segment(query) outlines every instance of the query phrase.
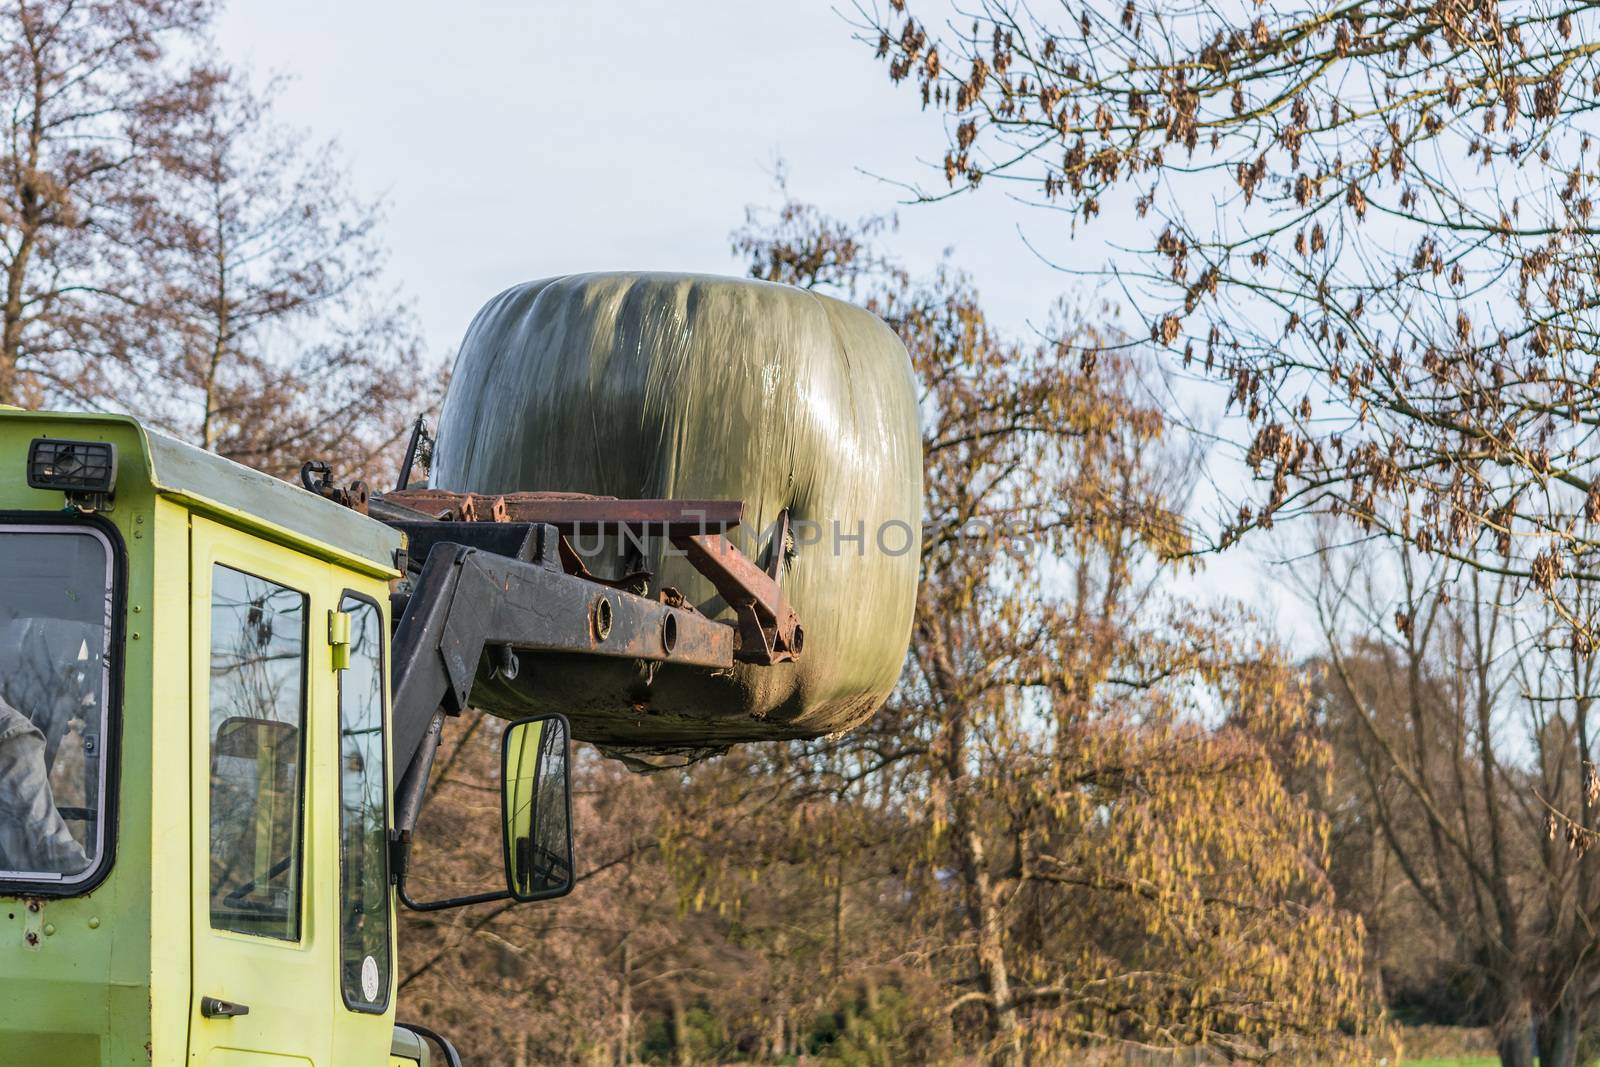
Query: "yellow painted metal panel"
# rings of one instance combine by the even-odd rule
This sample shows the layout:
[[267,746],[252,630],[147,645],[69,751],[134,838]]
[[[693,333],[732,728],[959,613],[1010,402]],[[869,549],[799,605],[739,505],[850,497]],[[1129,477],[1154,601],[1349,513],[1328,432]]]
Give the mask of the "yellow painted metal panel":
[[[192,979],[189,1022],[191,1059],[227,1064],[228,1056],[212,1061],[213,1050],[243,1050],[301,1057],[317,1067],[332,1064],[331,1031],[337,1004],[337,769],[331,744],[337,729],[334,681],[326,641],[317,639],[320,628],[307,626],[303,752],[298,941],[288,941],[212,928],[210,901],[210,758],[211,606],[214,566],[220,564],[295,590],[305,596],[305,619],[321,619],[334,604],[333,577],[329,567],[300,553],[196,516],[191,524],[191,770],[190,774]],[[210,996],[250,1007],[248,1016],[206,1018],[200,1010],[201,999]],[[241,1067],[252,1060],[235,1059]]]
[[225,1048],[216,1048],[211,1051],[204,1061],[206,1067],[298,1067],[311,1067],[311,1061],[302,1057],[281,1055],[248,1050]]
[[[105,880],[89,894],[53,899],[0,898],[0,1050],[33,1067],[94,1067],[151,1062],[152,904],[150,890],[154,725],[152,693],[156,665],[149,633],[141,629],[140,640],[123,637],[119,737],[112,751],[117,764],[115,856]],[[154,598],[151,524],[154,506],[136,426],[125,420],[71,420],[31,413],[0,412],[0,510],[61,515],[62,493],[27,488],[25,476],[27,449],[31,438],[48,434],[114,441],[125,460],[116,510],[101,517],[126,548],[125,602],[148,609]],[[187,914],[187,888],[169,905]],[[168,721],[186,722],[186,708],[180,703]],[[186,987],[187,958],[178,979]],[[181,577],[186,586],[186,546]],[[135,617],[125,609],[122,623]],[[181,1042],[173,1054],[183,1056]]]
[[[0,901],[0,1067],[108,1067],[137,1062],[166,1067],[198,1067],[212,1049],[222,1064],[257,1067],[297,1062],[322,1067],[376,1067],[389,1061],[394,1004],[382,1016],[349,1012],[341,1002],[338,969],[338,752],[336,682],[323,619],[348,589],[371,597],[388,617],[387,568],[381,561],[324,544],[269,507],[272,520],[182,491],[159,493],[142,429],[130,418],[0,412],[0,509],[57,513],[61,493],[27,488],[23,476],[28,440],[44,435],[115,441],[121,468],[115,509],[105,516],[127,547],[127,565],[117,853],[108,879],[90,895],[32,902],[13,897]],[[210,565],[201,560],[222,557],[308,593],[308,689],[303,941],[275,954],[247,936],[217,934],[209,929],[208,856],[209,715],[194,713],[207,708]],[[253,1015],[234,1020],[204,1019],[196,1011],[199,995],[225,996],[245,987]],[[358,516],[339,514],[334,525],[370,525]],[[307,495],[305,502],[322,513],[334,506]],[[314,1048],[296,1046],[303,1034]]]
[[[192,902],[193,979],[186,1008],[192,1056],[239,1055],[243,1053],[299,1056],[317,1067],[384,1063],[393,1032],[394,998],[382,1015],[346,1010],[339,988],[338,717],[335,637],[323,621],[349,591],[372,598],[387,614],[387,584],[367,574],[329,565],[244,532],[195,516],[191,520],[188,608],[191,634],[190,767],[191,861],[186,894]],[[301,858],[300,941],[288,942],[211,929],[209,900],[210,658],[212,570],[218,563],[295,590],[306,596],[306,702],[303,770],[305,797]],[[248,1004],[250,1015],[227,1019],[203,1017],[198,1008],[202,995]],[[218,1059],[232,1067],[268,1067],[268,1059]],[[397,984],[391,950],[390,989]],[[385,644],[385,677],[390,668]]]
[[[119,448],[118,499],[141,483],[201,514],[251,530],[262,536],[323,559],[380,578],[399,577],[392,565],[392,553],[404,540],[396,531],[290,484],[147,429],[133,417],[111,414],[20,411],[0,411],[0,425],[19,437],[50,436],[116,440]],[[39,490],[39,507],[59,507],[62,494]],[[23,484],[21,464],[15,482]]]
[[191,705],[189,659],[190,596],[189,511],[170,501],[156,497],[150,521],[135,521],[135,533],[149,526],[154,543],[151,595],[130,597],[127,613],[128,631],[141,634],[138,643],[148,646],[155,682],[153,697],[147,704],[152,734],[147,758],[151,764],[149,848],[151,909],[149,1010],[152,1041],[151,1062],[159,1067],[176,1067],[187,1059],[190,1000],[191,932],[188,907],[191,862],[189,773],[191,750],[188,710]]
[[[398,952],[394,937],[398,927],[395,893],[389,892],[390,972],[387,987],[390,991],[389,1003],[382,1014],[373,1014],[353,1011],[343,1006],[343,998],[338,988],[338,973],[334,973],[332,997],[335,1005],[333,1035],[333,1064],[337,1067],[384,1063],[383,1053],[391,1049],[398,996]],[[376,603],[384,618],[383,673],[386,681],[392,678],[391,648],[387,636],[390,631],[388,587],[386,582],[333,567],[336,601],[342,601],[345,592],[365,597]],[[396,774],[392,759],[392,737],[389,701],[392,685],[384,686],[385,758],[387,769],[386,794],[391,795]],[[336,761],[339,748],[339,737],[330,733],[328,747]],[[406,1067],[417,1067],[416,1062],[391,1056],[388,1062]],[[338,887],[336,878],[328,887],[337,902]],[[421,1065],[427,1067],[428,1059],[425,1054]]]

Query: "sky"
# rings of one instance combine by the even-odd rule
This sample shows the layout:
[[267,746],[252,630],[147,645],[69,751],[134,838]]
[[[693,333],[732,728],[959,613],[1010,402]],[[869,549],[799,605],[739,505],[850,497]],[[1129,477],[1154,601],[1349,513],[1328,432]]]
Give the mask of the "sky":
[[[388,205],[383,237],[390,251],[389,279],[413,300],[429,352],[451,354],[476,310],[496,293],[525,280],[589,270],[651,269],[743,274],[728,240],[750,206],[776,206],[775,169],[781,159],[793,194],[840,218],[895,211],[900,222],[892,248],[912,271],[931,270],[944,250],[977,281],[992,321],[1021,337],[1064,295],[1080,300],[1101,296],[1044,262],[1096,269],[1135,239],[1131,212],[1113,205],[1091,226],[1071,235],[1063,215],[1017,202],[995,185],[934,204],[909,203],[908,184],[942,191],[943,120],[923,110],[912,84],[892,85],[871,46],[857,39],[852,3],[697,0],[692,3],[418,2],[236,1],[220,21],[221,53],[257,78],[284,77],[277,117],[318,141],[337,140],[356,193]],[[1304,643],[1305,613],[1249,548],[1210,562],[1192,590],[1244,597]]]
[[742,274],[727,240],[749,205],[775,205],[774,165],[784,161],[793,193],[842,218],[898,209],[902,226],[894,245],[910,266],[930,265],[950,246],[982,286],[997,320],[1019,330],[1042,318],[1070,281],[1041,264],[1019,237],[1019,224],[1038,240],[1060,221],[997,195],[967,196],[937,205],[907,206],[902,181],[942,187],[943,134],[938,116],[923,112],[911,86],[892,86],[870,47],[854,39],[853,10],[823,3],[713,0],[682,4],[456,2],[363,4],[278,0],[231,5],[220,26],[221,52],[259,78],[286,75],[278,117],[319,140],[337,139],[357,191],[386,201],[391,275],[414,299],[430,349],[451,351],[478,306],[510,284],[555,274],[605,269],[663,269]]

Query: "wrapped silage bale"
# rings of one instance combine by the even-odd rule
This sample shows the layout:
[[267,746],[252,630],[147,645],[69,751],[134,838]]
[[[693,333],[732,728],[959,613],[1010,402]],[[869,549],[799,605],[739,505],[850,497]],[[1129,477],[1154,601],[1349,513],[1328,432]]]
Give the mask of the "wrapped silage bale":
[[[474,704],[507,717],[552,710],[567,713],[579,738],[640,751],[824,735],[857,726],[879,707],[896,682],[906,653],[919,573],[921,462],[916,387],[908,355],[896,336],[871,313],[839,300],[774,283],[688,274],[619,272],[568,276],[521,284],[495,297],[476,315],[461,345],[442,414],[431,474],[434,488],[494,494],[527,491],[575,492],[616,497],[743,501],[743,522],[729,537],[758,563],[768,558],[765,540],[782,508],[789,510],[796,543],[781,582],[806,631],[800,660],[768,666],[736,665],[731,672],[556,654],[525,655],[514,682],[480,673]],[[657,587],[675,587],[703,615],[734,618],[709,582],[655,537],[645,564]],[[625,562],[618,544],[584,545],[590,570],[619,578]]]

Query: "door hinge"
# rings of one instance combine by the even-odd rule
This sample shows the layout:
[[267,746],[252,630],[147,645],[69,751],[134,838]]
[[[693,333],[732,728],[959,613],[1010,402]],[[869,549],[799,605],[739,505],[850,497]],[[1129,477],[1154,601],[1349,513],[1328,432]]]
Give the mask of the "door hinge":
[[334,670],[341,670],[350,667],[351,617],[349,613],[330,609],[328,620],[328,640],[331,651],[332,666]]

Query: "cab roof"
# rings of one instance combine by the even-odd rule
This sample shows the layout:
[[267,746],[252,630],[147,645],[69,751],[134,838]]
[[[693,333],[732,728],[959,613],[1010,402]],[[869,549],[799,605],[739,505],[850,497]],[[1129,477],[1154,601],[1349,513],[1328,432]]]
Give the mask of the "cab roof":
[[[130,428],[137,436],[153,490],[192,509],[253,530],[275,540],[290,542],[385,577],[395,576],[395,553],[405,545],[403,535],[389,526],[291,484],[147,428],[135,417],[114,414],[42,412],[2,409],[0,419],[38,421],[37,435],[96,437],[95,429]],[[119,479],[139,476],[137,466],[122,456]]]

